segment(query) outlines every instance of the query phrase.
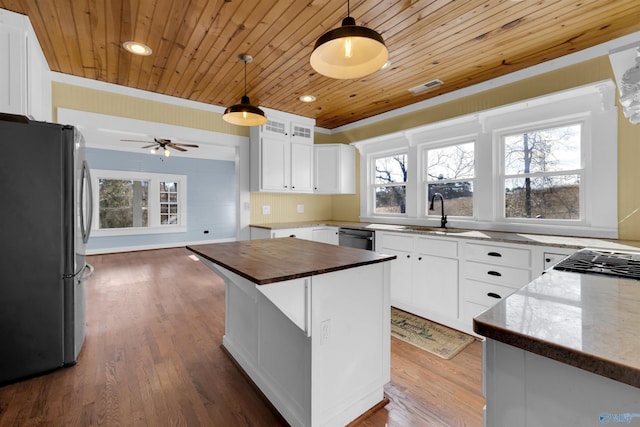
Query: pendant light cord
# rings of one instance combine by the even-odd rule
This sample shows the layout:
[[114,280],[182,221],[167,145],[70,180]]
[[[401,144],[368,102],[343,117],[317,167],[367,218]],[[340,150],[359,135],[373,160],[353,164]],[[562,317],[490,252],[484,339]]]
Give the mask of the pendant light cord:
[[350,16],[350,2],[351,1],[347,0],[348,11],[347,16]]
[[244,64],[244,95],[246,98],[247,90],[247,74],[246,67],[247,63],[246,60],[247,59],[243,60]]

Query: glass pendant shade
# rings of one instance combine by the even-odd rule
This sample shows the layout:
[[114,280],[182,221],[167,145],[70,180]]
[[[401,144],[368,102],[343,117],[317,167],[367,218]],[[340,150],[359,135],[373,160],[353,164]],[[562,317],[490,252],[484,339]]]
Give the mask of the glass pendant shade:
[[354,18],[347,16],[343,21],[341,27],[328,31],[319,38],[310,58],[310,64],[317,72],[328,77],[338,79],[353,79],[363,77],[381,69],[388,59],[388,51],[381,35],[372,29],[356,25]]
[[244,70],[245,74],[244,78],[245,90],[240,103],[231,106],[226,109],[223,115],[223,120],[229,123],[242,126],[256,126],[266,124],[267,120],[265,113],[258,107],[251,105],[249,97],[246,94],[246,64],[254,59],[249,54],[242,54],[238,56],[244,63]]
[[264,112],[259,108],[250,104],[250,99],[246,95],[242,97],[241,103],[229,107],[224,111],[223,119],[228,122],[236,125],[245,126],[256,126],[268,123]]

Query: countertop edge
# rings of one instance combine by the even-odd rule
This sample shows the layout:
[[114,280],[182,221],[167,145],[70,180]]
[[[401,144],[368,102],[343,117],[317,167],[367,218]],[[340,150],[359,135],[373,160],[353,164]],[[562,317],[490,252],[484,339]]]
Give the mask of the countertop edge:
[[291,228],[303,228],[327,226],[353,228],[393,233],[412,234],[444,238],[454,238],[470,240],[495,242],[564,248],[577,250],[588,247],[599,248],[607,250],[640,250],[640,241],[633,241],[613,239],[590,237],[538,234],[491,230],[460,229],[452,228],[442,230],[435,227],[427,227],[363,222],[359,223],[346,221],[328,220],[324,221],[310,221],[260,224],[250,224],[250,227],[272,230]]
[[219,260],[214,259],[201,251],[197,250],[196,245],[187,245],[187,249],[211,262],[220,266],[258,285],[266,285],[279,282],[317,275],[337,271],[360,267],[373,264],[390,261],[397,258],[395,255],[390,255],[377,253],[381,257],[374,259],[321,269],[312,270],[300,273],[274,277],[267,279],[259,279],[248,274]]
[[640,370],[629,366],[625,365],[571,348],[563,346],[493,325],[474,318],[473,323],[473,330],[480,335],[521,349],[583,370],[635,387],[640,388]]

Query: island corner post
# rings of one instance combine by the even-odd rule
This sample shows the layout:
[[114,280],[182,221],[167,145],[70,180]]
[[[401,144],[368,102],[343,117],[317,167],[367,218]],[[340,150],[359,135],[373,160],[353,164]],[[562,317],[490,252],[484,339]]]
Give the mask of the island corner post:
[[292,238],[282,238],[188,246],[202,262],[222,277],[225,283],[225,333],[222,346],[289,424],[298,426],[344,426],[374,407],[386,404],[384,385],[390,381],[390,288],[389,263],[395,256]]

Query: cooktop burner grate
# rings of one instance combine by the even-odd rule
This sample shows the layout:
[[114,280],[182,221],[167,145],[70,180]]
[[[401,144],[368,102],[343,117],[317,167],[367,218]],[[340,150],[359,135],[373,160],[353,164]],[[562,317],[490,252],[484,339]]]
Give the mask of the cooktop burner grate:
[[573,254],[556,264],[553,268],[557,270],[591,274],[596,274],[640,280],[640,254],[597,251],[596,250],[584,249]]

